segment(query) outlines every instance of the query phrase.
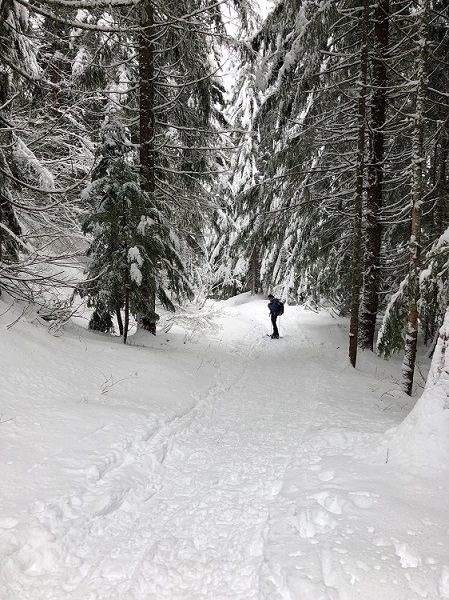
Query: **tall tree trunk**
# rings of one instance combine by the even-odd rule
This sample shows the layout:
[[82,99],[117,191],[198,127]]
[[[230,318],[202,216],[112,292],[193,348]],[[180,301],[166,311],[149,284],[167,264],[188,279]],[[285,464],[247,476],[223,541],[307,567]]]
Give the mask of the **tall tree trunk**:
[[[2,228],[0,226],[0,265],[3,260],[3,244],[4,232]],[[0,192],[0,223],[4,222],[3,206],[4,202]],[[0,184],[3,183],[3,177],[0,177]],[[0,295],[1,293],[1,287],[0,289]]]
[[125,197],[123,195],[122,200],[123,247],[123,253],[125,260],[125,264],[123,276],[124,290],[124,315],[123,338],[124,344],[126,344],[129,330],[130,310],[130,268],[128,255],[129,247],[126,232],[128,228],[128,205]]
[[414,127],[412,151],[413,168],[412,183],[411,232],[409,245],[410,253],[408,295],[409,299],[408,318],[408,323],[405,344],[405,351],[402,369],[402,388],[408,395],[412,394],[417,345],[418,327],[418,304],[420,296],[419,281],[421,242],[421,208],[423,195],[424,143],[424,107],[426,95],[426,76],[428,33],[428,21],[430,9],[430,0],[420,0],[419,5],[419,11],[420,24],[417,36],[417,78],[416,103],[414,117]]
[[256,245],[254,245],[251,255],[250,262],[250,272],[251,294],[253,295],[257,294],[259,289],[259,260]]
[[120,336],[123,336],[124,332],[123,319],[122,321],[121,309],[119,305],[116,310],[116,316],[119,329]]
[[449,148],[449,125],[448,122],[441,133],[441,138],[438,147],[437,155],[435,158],[435,168],[437,172],[436,181],[436,200],[433,217],[434,217],[434,234],[436,238],[440,237],[444,232],[447,227],[447,212],[448,192],[446,180],[447,176],[447,163]]
[[380,219],[380,214],[383,202],[384,150],[386,106],[387,69],[384,58],[389,42],[389,0],[379,0],[374,11],[374,36],[372,58],[372,82],[373,90],[371,104],[370,143],[370,157],[368,167],[368,186],[366,202],[366,230],[365,269],[364,286],[360,328],[360,346],[365,349],[373,350],[377,315],[379,303],[380,260],[382,229]]
[[125,299],[124,306],[124,321],[123,336],[124,344],[128,343],[127,342],[128,333],[129,329],[129,323],[130,303],[129,301],[130,297],[129,287],[127,284],[125,287],[124,301]]
[[365,133],[366,113],[366,106],[368,59],[368,49],[367,45],[369,13],[369,0],[363,0],[363,11],[360,18],[361,41],[360,54],[360,85],[358,101],[358,133],[356,167],[356,183],[353,225],[352,260],[352,284],[349,347],[349,358],[352,366],[356,367],[358,337],[360,294],[362,282],[362,219],[364,176]]
[[[153,201],[155,190],[155,93],[154,87],[155,73],[154,24],[154,8],[152,0],[144,0],[141,6],[141,15],[140,24],[142,29],[139,38],[139,54],[140,118],[139,122],[140,144],[140,181],[141,189],[148,194],[149,198]],[[156,323],[153,317],[156,313],[155,306],[156,296],[155,292],[156,287],[155,283],[147,290],[150,300],[150,315],[143,315],[139,316],[140,325],[155,335],[156,331]]]
[[[3,230],[0,226],[0,264],[2,263],[3,259]],[[3,217],[2,212],[1,199],[0,201],[0,222],[2,222]],[[0,283],[0,296],[2,295],[2,291],[1,282]]]

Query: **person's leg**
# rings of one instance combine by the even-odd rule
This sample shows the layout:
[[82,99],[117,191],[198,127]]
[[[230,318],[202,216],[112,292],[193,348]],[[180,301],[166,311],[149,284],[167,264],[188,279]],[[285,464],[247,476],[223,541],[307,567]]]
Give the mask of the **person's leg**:
[[277,338],[278,336],[279,338],[279,334],[276,322],[277,318],[277,315],[271,314],[271,319],[273,327],[273,337]]

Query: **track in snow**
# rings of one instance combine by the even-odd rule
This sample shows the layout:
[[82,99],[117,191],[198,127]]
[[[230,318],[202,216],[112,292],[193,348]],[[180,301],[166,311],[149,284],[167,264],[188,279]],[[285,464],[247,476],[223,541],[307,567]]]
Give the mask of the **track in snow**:
[[[22,536],[29,535],[29,542],[21,546],[13,536],[9,551],[14,560],[5,568],[10,600],[294,600],[347,600],[364,593],[366,598],[377,600],[383,584],[378,583],[379,560],[389,559],[384,568],[385,587],[395,582],[394,597],[411,599],[436,589],[426,573],[409,570],[425,561],[413,547],[382,530],[382,522],[376,519],[382,505],[371,475],[362,486],[364,466],[357,465],[357,451],[371,440],[376,427],[382,432],[388,419],[373,423],[372,399],[360,400],[367,387],[364,373],[352,380],[355,388],[348,391],[344,372],[347,365],[336,359],[337,342],[326,318],[309,327],[291,321],[284,339],[275,343],[264,336],[265,324],[253,318],[253,307],[234,309],[225,322],[234,328],[202,350],[206,364],[209,360],[216,370],[215,384],[195,395],[193,407],[183,415],[161,425],[159,429],[99,459],[98,469],[91,471],[87,488],[37,509]],[[431,561],[427,570],[440,569],[440,589],[446,590],[447,568]],[[397,558],[408,571],[401,577],[397,575]]]
[[283,474],[305,426],[303,416],[311,412],[309,407],[290,394],[296,382],[290,380],[282,382],[273,369],[271,351],[265,344],[257,344],[251,332],[231,349],[230,357],[220,369],[216,383],[203,398],[198,399],[197,407],[168,437],[167,450],[156,471],[158,480],[156,491],[141,502],[123,502],[117,509],[98,516],[96,526],[84,540],[79,540],[79,560],[87,567],[81,577],[79,573],[70,581],[61,582],[72,598],[87,600],[112,599],[214,599],[227,598],[247,600],[260,598],[261,572],[264,562],[264,541],[270,504],[282,485]]
[[273,349],[253,331],[260,329],[260,323],[241,323],[246,332],[242,339],[225,343],[227,354],[222,352],[215,385],[197,398],[193,410],[169,423],[138,445],[131,445],[117,459],[111,456],[97,473],[91,475],[91,482],[84,494],[58,500],[34,516],[33,543],[17,551],[29,568],[14,591],[21,600],[63,600],[109,600],[218,599],[248,600],[259,598],[264,560],[264,542],[271,503],[282,485],[283,474],[306,423],[303,415],[310,414],[310,401],[300,401],[291,392],[299,382],[281,379],[273,368]]

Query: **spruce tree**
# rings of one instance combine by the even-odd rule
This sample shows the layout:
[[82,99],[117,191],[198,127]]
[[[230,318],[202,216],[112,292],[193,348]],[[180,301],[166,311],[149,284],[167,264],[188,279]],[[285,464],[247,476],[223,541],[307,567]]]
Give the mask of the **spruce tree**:
[[183,265],[163,217],[149,204],[146,192],[141,189],[134,151],[127,132],[117,115],[111,114],[103,126],[100,150],[101,154],[92,175],[92,181],[83,194],[84,200],[90,204],[91,210],[84,223],[84,230],[92,239],[88,252],[90,260],[86,283],[81,287],[81,294],[88,296],[88,304],[95,309],[89,327],[105,331],[111,328],[111,315],[117,314],[120,327],[122,309],[124,310],[123,329],[123,339],[126,344],[129,328],[130,316],[150,315],[153,322],[158,318],[153,313],[153,296],[157,296],[162,305],[171,310],[175,309],[172,299],[191,293],[183,272]]
[[368,63],[369,6],[368,0],[364,0],[363,9],[360,14],[360,25],[359,29],[361,33],[360,48],[360,74],[357,107],[357,151],[355,175],[355,188],[352,247],[352,262],[351,266],[352,274],[351,307],[349,342],[349,356],[352,367],[356,366],[359,330],[359,316],[360,296],[362,285],[362,218],[365,182],[365,137],[367,111],[366,107]]
[[369,137],[369,157],[367,166],[368,174],[365,214],[365,242],[363,294],[360,322],[360,334],[359,338],[361,347],[365,349],[373,350],[378,309],[379,307],[382,230],[381,212],[384,201],[386,114],[388,95],[388,82],[387,55],[389,43],[390,0],[380,0],[373,9],[371,17],[373,21],[372,34],[372,41],[369,47],[369,61],[371,66],[372,74],[370,85],[371,93],[369,101],[370,121],[367,133]]

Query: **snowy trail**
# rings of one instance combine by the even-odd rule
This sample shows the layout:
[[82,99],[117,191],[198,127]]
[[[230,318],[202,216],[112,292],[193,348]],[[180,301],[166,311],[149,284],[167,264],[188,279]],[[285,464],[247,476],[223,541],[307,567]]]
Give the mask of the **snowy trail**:
[[[115,597],[124,599],[229,598],[247,600],[260,597],[260,574],[264,559],[264,542],[271,503],[282,486],[284,473],[293,451],[308,424],[304,416],[313,413],[310,400],[300,401],[289,393],[299,382],[273,376],[272,360],[265,340],[254,342],[252,331],[231,354],[231,358],[217,376],[217,382],[198,403],[198,407],[181,426],[170,432],[168,448],[160,462],[156,492],[143,502],[129,501],[117,506],[109,505],[100,516],[97,511],[95,528],[84,540],[78,540],[79,560],[90,566],[87,572],[61,584],[72,598],[97,600]],[[58,597],[58,587],[53,579],[54,597]],[[87,513],[85,504],[80,513]]]
[[[313,413],[310,396],[305,394],[302,403],[289,392],[300,383],[291,378],[283,379],[274,373],[271,340],[262,339],[263,327],[250,321],[240,323],[246,332],[241,339],[229,342],[227,356],[219,367],[215,382],[184,416],[169,423],[139,447],[133,446],[117,465],[113,460],[91,475],[91,484],[81,496],[74,495],[45,508],[41,514],[35,514],[33,548],[21,552],[29,577],[21,580],[17,593],[22,598],[61,599],[61,589],[67,597],[86,600],[118,598],[130,599],[195,598],[259,598],[260,574],[264,559],[264,541],[270,504],[282,485],[283,475],[294,447],[308,425],[304,416]],[[40,577],[42,594],[35,587],[35,576]],[[63,562],[66,568],[60,574],[56,566]]]
[[[351,371],[339,350],[342,336],[338,323],[328,318],[286,316],[285,337],[278,342],[266,338],[266,310],[260,301],[223,308],[221,333],[198,348],[199,365],[210,365],[214,375],[206,380],[198,367],[198,388],[182,409],[150,422],[135,435],[125,438],[88,469],[82,486],[76,457],[56,457],[77,476],[72,492],[35,504],[23,522],[0,522],[7,548],[0,575],[0,600],[354,600],[359,597],[369,600],[449,599],[449,566],[444,542],[429,543],[440,538],[444,515],[438,516],[439,504],[428,514],[421,508],[434,502],[433,490],[415,489],[415,505],[408,507],[402,499],[409,483],[408,474],[394,472],[389,478],[381,467],[368,465],[366,457],[374,439],[398,418],[381,405],[383,385],[362,371]],[[395,517],[399,511],[408,524],[406,533]],[[89,436],[103,435],[102,428],[92,431]]]
[[264,543],[270,504],[282,486],[284,472],[290,458],[290,446],[305,425],[302,418],[300,427],[290,425],[304,408],[293,402],[280,402],[279,397],[289,397],[287,382],[283,390],[267,368],[263,377],[256,377],[248,372],[253,361],[262,359],[253,356],[244,362],[237,377],[233,374],[221,388],[216,390],[206,413],[179,435],[166,461],[162,489],[150,500],[151,519],[143,518],[137,536],[144,541],[143,551],[133,574],[131,586],[128,577],[119,590],[122,598],[177,598],[255,599],[260,597],[260,572],[264,559]]

